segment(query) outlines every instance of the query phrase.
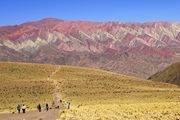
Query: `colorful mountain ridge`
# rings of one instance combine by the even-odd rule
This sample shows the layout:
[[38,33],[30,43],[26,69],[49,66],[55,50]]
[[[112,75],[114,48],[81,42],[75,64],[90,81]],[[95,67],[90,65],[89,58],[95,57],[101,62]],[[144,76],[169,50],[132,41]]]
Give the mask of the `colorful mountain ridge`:
[[1,46],[5,46],[9,48],[13,49],[17,51],[26,50],[24,51],[29,51],[33,50],[39,46],[44,45],[51,43],[56,43],[58,49],[66,51],[75,51],[82,52],[84,51],[101,53],[112,52],[119,53],[128,52],[138,54],[153,54],[162,57],[172,57],[176,55],[176,53],[180,53],[180,23],[164,22],[137,23],[109,22],[97,22],[75,21],[65,21],[58,19],[51,18],[47,18],[42,20],[34,22],[30,22],[24,23],[20,25],[0,27],[0,40]]
[[137,77],[146,78],[173,63],[179,61],[180,55],[180,23],[166,22],[159,22],[139,23],[129,22],[131,23],[119,22],[99,22],[77,21],[66,21],[58,19],[52,18],[46,18],[39,21],[31,22],[27,22],[20,25],[8,26],[4,26],[0,27],[0,61],[25,62],[45,63],[50,64],[71,65],[96,68],[106,70],[123,74]]

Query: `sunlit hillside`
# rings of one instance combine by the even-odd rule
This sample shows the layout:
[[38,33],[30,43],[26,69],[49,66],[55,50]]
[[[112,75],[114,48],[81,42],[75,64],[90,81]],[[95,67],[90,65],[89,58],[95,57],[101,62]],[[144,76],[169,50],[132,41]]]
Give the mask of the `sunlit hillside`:
[[27,110],[33,110],[37,109],[36,106],[40,103],[45,106],[45,103],[51,103],[52,100],[55,87],[53,82],[49,80],[47,80],[48,76],[52,74],[57,68],[57,66],[49,65],[32,64],[22,63],[12,63],[0,62],[0,109],[0,113],[17,112],[16,108],[19,103],[22,107],[22,104],[25,104],[27,106]]
[[110,120],[129,119],[133,120],[160,119],[167,119],[169,120],[180,119],[180,91],[179,86],[174,85],[165,83],[160,83],[126,76],[118,74],[100,70],[76,67],[64,66],[44,65],[38,64],[16,63],[10,63],[0,62],[0,80],[1,84],[0,89],[0,113],[4,113],[17,111],[15,107],[19,104],[27,104],[27,110],[33,110],[37,109],[36,107],[40,102],[43,106],[45,103],[49,103],[55,98],[56,87],[54,83],[57,79],[60,93],[63,101],[63,105],[67,108],[67,102],[70,102],[70,110],[60,111],[61,118],[72,119],[93,120],[99,119],[97,120],[105,119]]
[[148,78],[149,80],[161,82],[170,83],[178,85],[180,85],[180,62],[176,63],[175,63],[171,65],[162,71],[155,74]]
[[60,112],[61,118],[72,119],[82,119],[82,120],[86,119],[90,120],[99,119],[97,120],[104,119],[110,119],[114,120],[125,119],[136,119],[140,120],[149,119],[170,119],[180,118],[180,113],[179,109],[180,105],[180,90],[177,86],[169,84],[161,83],[154,82],[126,76],[99,70],[83,68],[75,67],[60,66],[60,70],[51,78],[58,80],[60,83],[60,92],[65,106],[68,100],[71,103],[70,110],[62,111]]

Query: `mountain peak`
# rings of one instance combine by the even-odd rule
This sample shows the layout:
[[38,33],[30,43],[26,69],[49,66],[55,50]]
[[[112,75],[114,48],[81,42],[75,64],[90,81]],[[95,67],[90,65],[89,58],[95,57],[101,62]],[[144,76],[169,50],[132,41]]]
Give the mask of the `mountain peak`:
[[54,21],[59,22],[65,21],[60,19],[54,18],[45,18],[39,21],[44,22],[49,22],[53,21],[56,22]]
[[63,22],[63,20],[55,18],[44,18],[44,19],[37,21],[32,21],[21,24],[23,26],[33,26],[38,27],[47,26],[51,27],[49,26],[54,26],[56,24],[60,22]]

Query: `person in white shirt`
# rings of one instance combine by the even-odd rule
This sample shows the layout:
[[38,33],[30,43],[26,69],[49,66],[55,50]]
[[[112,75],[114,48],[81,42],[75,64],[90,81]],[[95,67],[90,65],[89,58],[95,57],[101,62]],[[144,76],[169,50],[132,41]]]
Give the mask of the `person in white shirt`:
[[23,103],[22,109],[23,113],[25,113],[26,107]]

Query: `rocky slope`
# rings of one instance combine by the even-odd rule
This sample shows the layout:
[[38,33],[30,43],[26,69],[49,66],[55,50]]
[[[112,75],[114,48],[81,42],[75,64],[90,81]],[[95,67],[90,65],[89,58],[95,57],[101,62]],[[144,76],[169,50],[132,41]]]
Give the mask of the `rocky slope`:
[[164,68],[175,61],[179,61],[180,49],[180,23],[164,22],[138,23],[109,22],[97,22],[75,21],[65,21],[58,19],[51,18],[47,18],[42,20],[34,22],[30,22],[24,23],[20,25],[10,26],[6,26],[0,27],[0,61],[13,61],[30,62],[47,63],[56,64],[75,65],[80,66],[97,68],[125,74],[142,78],[146,78],[150,75],[153,74],[159,70]]

